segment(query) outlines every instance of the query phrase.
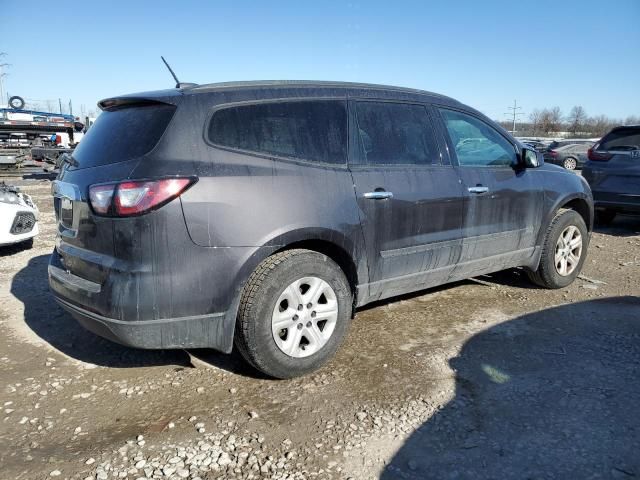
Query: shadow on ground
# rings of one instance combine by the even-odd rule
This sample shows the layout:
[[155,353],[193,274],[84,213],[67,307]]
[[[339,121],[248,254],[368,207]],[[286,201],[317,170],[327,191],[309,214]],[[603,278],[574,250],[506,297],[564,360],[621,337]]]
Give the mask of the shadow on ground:
[[30,259],[28,265],[16,274],[11,285],[11,293],[24,304],[24,321],[35,334],[50,345],[68,356],[80,361],[101,366],[122,368],[161,365],[191,366],[189,355],[183,350],[142,350],[126,347],[101,338],[86,330],[56,303],[48,287],[48,277],[47,270],[49,255],[40,255]]
[[458,357],[451,359],[450,364],[456,373],[456,397],[411,435],[382,473],[381,479],[479,478],[637,478],[640,474],[640,417],[638,413],[640,358],[640,297],[616,297],[565,305],[529,314],[498,325],[476,335],[464,344]]
[[215,367],[239,375],[251,378],[265,380],[274,380],[253,367],[243,358],[238,349],[234,347],[233,351],[229,354],[224,353],[210,349],[189,349],[188,351],[191,356],[192,363],[202,362],[204,367]]
[[615,218],[611,224],[606,226],[596,224],[594,228],[595,232],[608,235],[624,237],[640,235],[640,216],[623,215],[619,214]]
[[11,256],[32,248],[33,246],[33,239],[13,244],[1,246],[0,249],[0,257]]

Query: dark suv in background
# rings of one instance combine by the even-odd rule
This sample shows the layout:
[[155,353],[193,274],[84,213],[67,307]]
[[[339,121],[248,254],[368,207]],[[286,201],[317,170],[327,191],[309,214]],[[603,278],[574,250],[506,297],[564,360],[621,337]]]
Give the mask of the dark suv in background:
[[204,85],[117,97],[100,102],[103,113],[63,167],[53,187],[59,235],[49,266],[50,286],[57,300],[89,330],[123,344],[145,348],[208,347],[230,353],[234,344],[252,365],[271,376],[283,378],[304,374],[323,364],[339,347],[356,307],[381,299],[507,268],[525,267],[536,284],[556,289],[572,283],[585,261],[593,214],[591,191],[582,178],[553,165],[543,165],[541,155],[522,145],[487,117],[451,98],[418,90],[361,84],[317,82],[251,82]]
[[589,160],[584,166],[583,175],[590,185],[593,192],[598,222],[604,224],[610,223],[618,213],[640,214],[640,125],[633,126],[622,126],[614,128],[590,149],[588,153]]

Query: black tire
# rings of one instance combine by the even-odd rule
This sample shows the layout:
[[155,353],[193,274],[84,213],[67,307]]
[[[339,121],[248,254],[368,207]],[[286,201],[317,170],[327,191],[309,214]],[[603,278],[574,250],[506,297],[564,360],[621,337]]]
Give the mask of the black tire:
[[13,96],[9,98],[9,104],[12,109],[18,110],[22,109],[25,106],[25,102],[23,98],[18,96]]
[[563,160],[563,167],[568,170],[574,170],[577,168],[578,162],[576,158],[572,157],[568,157]]
[[[330,359],[338,349],[345,335],[351,320],[352,306],[352,291],[342,270],[332,259],[318,252],[300,249],[294,249],[275,254],[263,261],[252,274],[245,285],[240,303],[235,332],[235,345],[246,360],[258,370],[272,377],[283,379],[301,376],[317,369]],[[314,276],[326,281],[335,292],[338,308],[338,316],[335,328],[324,346],[310,356],[298,358],[285,354],[277,345],[272,332],[271,323],[272,314],[280,295],[292,282],[307,276]]]
[[[528,271],[530,280],[541,287],[552,289],[556,289],[565,287],[572,283],[579,274],[586,258],[589,240],[587,227],[582,217],[575,210],[560,210],[551,222],[547,230],[542,246],[542,251],[538,269],[535,271]],[[559,274],[556,268],[555,261],[556,245],[561,234],[565,229],[572,225],[577,227],[582,237],[582,250],[580,258],[576,267],[569,275],[564,276]]]
[[603,226],[610,225],[616,217],[617,212],[609,209],[597,209],[595,212],[595,223],[599,225],[605,225]]

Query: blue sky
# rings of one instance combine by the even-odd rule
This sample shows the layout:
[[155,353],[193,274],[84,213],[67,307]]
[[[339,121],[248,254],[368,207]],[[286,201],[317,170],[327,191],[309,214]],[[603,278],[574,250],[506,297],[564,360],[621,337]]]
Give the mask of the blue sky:
[[620,118],[640,114],[640,0],[442,1],[272,1],[96,1],[47,2],[35,0],[0,0],[0,13],[3,19],[0,52],[8,53],[2,61],[12,63],[3,82],[8,93],[34,99],[71,99],[77,114],[82,103],[90,111],[99,99],[123,93],[170,87],[173,83],[159,57],[164,54],[182,81],[208,82],[256,79],[310,79],[372,82],[420,88],[452,96],[501,121],[515,98],[527,114],[535,108],[559,105],[566,114],[573,105],[582,105],[590,115],[603,114]]

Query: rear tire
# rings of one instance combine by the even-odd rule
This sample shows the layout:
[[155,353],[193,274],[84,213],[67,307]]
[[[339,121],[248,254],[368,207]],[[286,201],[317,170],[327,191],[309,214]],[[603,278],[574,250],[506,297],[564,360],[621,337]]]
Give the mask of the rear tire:
[[565,287],[572,283],[579,274],[586,258],[589,237],[586,225],[582,217],[575,210],[561,210],[556,215],[548,227],[542,247],[542,251],[538,269],[534,271],[528,271],[530,280],[541,287],[552,289],[556,289]]
[[568,157],[564,159],[563,163],[563,167],[568,170],[575,170],[577,167],[577,160],[572,157]]
[[595,212],[595,223],[599,225],[610,225],[615,218],[617,213],[615,211],[608,209],[597,209]]
[[334,355],[343,340],[351,319],[352,293],[348,281],[339,266],[327,256],[310,250],[294,249],[275,254],[263,261],[252,274],[244,288],[237,318],[235,334],[235,345],[246,360],[257,369],[269,376],[282,379],[297,377],[318,369]]

